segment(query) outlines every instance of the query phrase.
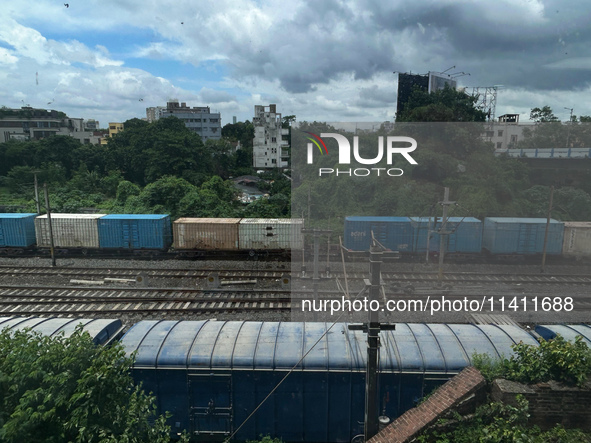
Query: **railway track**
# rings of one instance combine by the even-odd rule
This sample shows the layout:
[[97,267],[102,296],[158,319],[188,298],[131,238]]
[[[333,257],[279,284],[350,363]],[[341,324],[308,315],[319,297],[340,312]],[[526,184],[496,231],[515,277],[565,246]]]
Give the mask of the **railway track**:
[[[94,316],[136,314],[146,315],[157,314],[164,317],[168,314],[205,314],[259,312],[288,312],[293,308],[299,308],[302,299],[310,299],[314,296],[312,290],[300,290],[294,295],[291,291],[270,289],[242,290],[202,290],[191,288],[160,289],[154,288],[111,288],[99,287],[83,288],[67,286],[35,287],[15,285],[1,285],[0,290],[0,317],[41,315],[62,316]],[[484,296],[463,290],[455,291],[433,289],[429,293],[435,297],[443,295],[450,301],[461,300],[467,297],[471,300],[484,299],[493,301],[495,313],[499,311],[499,304],[502,297],[509,303],[510,297],[519,297],[519,301],[525,299],[522,293],[490,292]],[[428,293],[419,294],[409,294],[387,291],[380,294],[380,301],[395,300],[428,300]],[[575,296],[577,312],[591,311],[591,298],[585,295]],[[319,290],[319,299],[340,299],[343,294],[332,290]],[[531,305],[534,295],[527,295],[527,304]],[[491,301],[487,301],[484,312],[488,312]]]
[[14,286],[0,286],[0,316],[29,315],[98,315],[112,313],[122,314],[127,313],[202,313],[258,311],[287,311],[291,308],[290,291],[265,290],[249,291],[232,291],[216,290],[204,291],[195,289],[109,288],[39,287]]
[[[251,279],[272,280],[278,280],[286,275],[291,275],[291,270],[261,270],[211,269],[187,270],[165,269],[111,268],[79,268],[65,267],[61,268],[45,267],[18,267],[0,266],[0,277],[16,277],[39,276],[75,278],[120,278],[135,279],[139,274],[151,278],[174,279],[205,279],[216,273],[220,279],[233,280]],[[552,275],[528,274],[484,273],[470,272],[452,272],[443,274],[443,282],[448,284],[459,283],[473,283],[486,284],[501,283],[512,284],[591,285],[591,274],[556,274]],[[382,279],[384,283],[430,283],[438,281],[438,273],[425,271],[414,271],[397,273],[391,272],[382,272]],[[362,280],[369,277],[366,273],[353,272],[346,275],[349,280]],[[322,279],[344,278],[343,272],[331,272],[329,276],[321,274]],[[308,272],[304,278],[310,278],[312,274]],[[304,280],[299,272],[297,278]]]

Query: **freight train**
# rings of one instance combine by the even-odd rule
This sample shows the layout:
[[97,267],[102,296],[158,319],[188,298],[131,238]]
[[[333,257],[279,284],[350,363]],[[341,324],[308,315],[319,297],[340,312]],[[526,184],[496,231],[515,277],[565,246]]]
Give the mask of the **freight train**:
[[[158,411],[172,413],[168,421],[174,437],[186,430],[195,441],[222,441],[232,435],[232,441],[258,440],[264,434],[281,438],[287,442],[350,442],[354,436],[363,433],[365,394],[366,337],[363,331],[351,331],[346,323],[336,323],[331,329],[327,323],[220,321],[168,321],[146,320],[134,324],[120,340],[128,355],[137,352],[131,376],[156,396]],[[533,333],[511,325],[421,324],[398,323],[395,331],[381,331],[378,385],[380,415],[392,420],[417,404],[421,398],[471,364],[474,353],[487,353],[494,358],[512,356],[511,345],[521,342],[532,345],[538,345],[534,333],[551,340],[558,332],[569,341],[580,335],[591,345],[591,327],[583,325],[538,325]],[[29,328],[49,335],[61,332],[70,333],[78,322],[82,322],[97,344],[105,343],[117,338],[122,329],[120,320],[82,320],[67,318],[0,318],[0,327]]]
[[[233,255],[239,257],[273,253],[285,256],[304,247],[303,219],[199,218],[181,218],[171,223],[170,215],[144,214],[52,214],[51,218],[54,244],[58,254],[83,253],[126,253],[151,256],[158,254],[185,257],[211,256],[216,254]],[[591,258],[591,222],[564,222],[534,218],[488,217],[483,221],[472,217],[451,217],[446,220],[444,243],[445,255],[451,260],[504,259],[519,259],[535,257],[545,252],[550,257]],[[427,254],[439,255],[442,225],[441,218],[415,217],[386,217],[352,216],[345,218],[343,246],[350,254],[369,251],[372,235],[387,250],[398,252],[402,258],[416,259]],[[0,214],[0,253],[12,255],[28,251],[47,251],[50,245],[48,215],[26,214]]]
[[128,253],[151,256],[168,252],[177,256],[190,257],[216,253],[257,255],[263,253],[289,254],[292,249],[301,249],[303,245],[303,219],[195,218],[181,218],[172,223],[169,215],[147,214],[51,214],[51,237],[48,216],[29,213],[17,214],[0,214],[0,251],[10,255],[31,251],[47,251],[53,238],[53,244],[58,254]]
[[[484,221],[471,217],[448,217],[444,230],[448,234],[443,236],[444,253],[449,258],[474,260],[480,258],[505,259],[524,259],[542,255],[545,251],[547,255],[578,259],[591,257],[591,222],[563,222],[552,219],[538,218],[485,217]],[[354,216],[345,218],[344,237],[344,247],[351,252],[368,251],[372,236],[388,250],[397,251],[403,257],[413,257],[439,254],[441,245],[442,218],[424,217],[380,217]]]

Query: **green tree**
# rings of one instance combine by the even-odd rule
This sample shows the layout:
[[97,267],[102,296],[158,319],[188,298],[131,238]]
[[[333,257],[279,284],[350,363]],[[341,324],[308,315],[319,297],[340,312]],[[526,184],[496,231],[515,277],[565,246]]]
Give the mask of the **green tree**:
[[125,122],[125,130],[109,139],[108,148],[109,155],[108,164],[108,170],[120,169],[125,179],[142,186],[155,181],[167,175],[182,177],[196,185],[200,185],[213,171],[213,162],[210,150],[205,148],[200,136],[186,128],[183,122],[178,118],[171,116],[150,124],[131,121]]
[[165,416],[157,417],[154,399],[135,386],[129,372],[132,364],[132,358],[126,357],[123,347],[118,343],[110,347],[95,346],[90,335],[79,326],[70,337],[59,336],[50,337],[28,331],[11,331],[5,328],[0,334],[0,442],[44,442],[48,443],[71,442],[168,442],[170,429],[165,423]]
[[446,85],[445,88],[431,93],[416,88],[412,93],[400,114],[396,118],[396,122],[484,122],[487,114],[476,108],[477,97],[471,96],[460,90],[457,90]]
[[552,109],[548,106],[544,106],[541,108],[532,108],[530,114],[530,119],[538,123],[547,122],[558,122],[559,120],[553,113]]
[[150,212],[159,213],[169,213],[173,219],[181,215],[179,209],[179,205],[181,201],[186,195],[199,189],[184,179],[172,176],[165,176],[146,186],[141,192],[138,198],[144,208],[150,208]]

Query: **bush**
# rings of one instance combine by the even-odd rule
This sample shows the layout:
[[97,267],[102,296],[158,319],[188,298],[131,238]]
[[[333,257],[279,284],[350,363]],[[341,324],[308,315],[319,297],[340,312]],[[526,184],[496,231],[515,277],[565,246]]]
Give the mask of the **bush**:
[[505,378],[525,383],[535,383],[553,380],[560,381],[572,385],[583,386],[586,382],[591,371],[591,352],[581,336],[577,336],[574,342],[569,342],[559,335],[554,339],[549,341],[541,340],[539,347],[529,346],[522,343],[512,346],[516,354],[507,363]]
[[586,383],[591,370],[591,351],[581,336],[577,336],[574,342],[569,342],[559,335],[553,340],[540,340],[540,346],[527,345],[521,342],[512,346],[515,354],[509,359],[495,360],[486,354],[473,354],[473,365],[480,370],[486,380],[490,382],[495,378],[503,378],[514,381],[530,384],[554,380],[581,387]]

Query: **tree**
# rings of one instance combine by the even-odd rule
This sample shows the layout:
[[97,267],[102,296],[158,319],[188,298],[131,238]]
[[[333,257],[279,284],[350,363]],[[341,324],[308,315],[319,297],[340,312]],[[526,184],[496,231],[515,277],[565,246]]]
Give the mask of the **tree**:
[[485,113],[474,106],[478,98],[469,95],[460,90],[457,90],[446,85],[445,88],[431,93],[416,88],[412,93],[400,114],[396,119],[397,122],[484,122],[486,117]]
[[108,170],[120,169],[125,179],[142,186],[155,181],[167,175],[173,175],[190,180],[194,184],[200,185],[203,179],[211,174],[212,169],[212,158],[210,151],[205,148],[201,139],[198,135],[187,129],[182,121],[173,115],[150,124],[132,121],[125,122],[125,130],[109,139],[108,148],[110,157]]
[[129,372],[132,364],[132,358],[126,357],[123,347],[119,343],[109,347],[95,346],[90,335],[79,326],[71,336],[66,338],[62,335],[51,337],[28,331],[12,331],[5,328],[0,334],[0,441],[5,442],[118,442],[168,442],[170,429],[165,423],[165,416],[157,417],[154,398],[145,394],[139,386],[135,386]]
[[548,106],[544,106],[541,108],[532,108],[530,114],[530,119],[537,123],[548,122],[558,122],[559,120],[553,113],[551,108]]

